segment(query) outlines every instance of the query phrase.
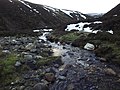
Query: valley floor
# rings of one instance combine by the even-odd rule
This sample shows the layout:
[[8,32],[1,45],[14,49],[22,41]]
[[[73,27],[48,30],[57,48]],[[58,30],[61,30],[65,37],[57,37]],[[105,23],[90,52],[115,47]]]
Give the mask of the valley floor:
[[[90,51],[71,46],[72,45],[64,44],[65,45],[58,43],[52,43],[48,41],[44,41],[39,38],[41,37],[0,37],[0,73],[0,90],[120,90],[120,67],[111,63],[101,61],[102,58],[97,57],[94,53],[93,51]],[[61,52],[59,53],[61,54],[56,54],[56,52],[52,50],[57,50],[59,51],[57,53]]]

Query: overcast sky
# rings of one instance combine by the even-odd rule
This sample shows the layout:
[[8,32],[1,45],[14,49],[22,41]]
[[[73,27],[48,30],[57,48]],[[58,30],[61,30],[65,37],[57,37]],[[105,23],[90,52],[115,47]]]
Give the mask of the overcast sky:
[[79,11],[83,13],[105,13],[112,9],[114,7],[118,4],[120,3],[120,0],[25,0],[28,1],[32,2],[34,3],[46,5],[61,9],[63,9],[74,10]]

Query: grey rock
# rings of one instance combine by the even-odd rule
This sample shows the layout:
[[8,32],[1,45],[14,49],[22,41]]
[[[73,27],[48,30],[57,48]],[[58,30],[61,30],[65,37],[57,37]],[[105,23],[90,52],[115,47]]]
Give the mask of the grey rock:
[[59,75],[58,78],[58,79],[63,80],[67,79],[65,78],[67,77]]
[[44,58],[42,56],[38,55],[37,56],[36,54],[35,59],[39,59]]
[[34,44],[32,43],[28,43],[30,44],[26,45],[25,49],[30,50],[34,47]]
[[15,64],[15,67],[17,67],[21,66],[21,62],[17,61]]
[[89,50],[94,50],[95,48],[95,46],[93,44],[89,43],[87,43],[84,47],[84,49]]
[[47,85],[46,85],[42,83],[37,83],[33,88],[33,90],[49,90]]
[[45,79],[50,82],[51,82],[55,81],[55,77],[54,73],[46,73],[45,75]]
[[32,60],[33,58],[33,56],[31,55],[24,55],[24,59],[28,60]]
[[3,50],[2,53],[10,54],[11,52],[8,50]]
[[116,73],[113,69],[109,68],[105,68],[104,70],[105,74],[110,75],[116,75]]

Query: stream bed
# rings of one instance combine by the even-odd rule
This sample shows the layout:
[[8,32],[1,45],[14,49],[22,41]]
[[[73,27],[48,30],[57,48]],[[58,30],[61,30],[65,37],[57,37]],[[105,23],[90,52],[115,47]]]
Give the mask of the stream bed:
[[120,71],[119,67],[109,63],[105,62],[101,62],[100,59],[101,58],[96,57],[93,51],[90,51],[78,48],[79,47],[73,47],[70,45],[66,45],[68,44],[63,45],[58,42],[59,43],[50,43],[51,47],[52,45],[53,52],[53,56],[61,56],[62,61],[64,64],[59,68],[59,72],[56,73],[56,81],[52,84],[54,85],[50,86],[50,90],[120,90]]
[[[17,60],[14,66],[16,67],[16,72],[14,72],[14,76],[18,75],[18,73],[20,74],[20,78],[17,77],[17,79],[5,85],[1,83],[0,86],[0,90],[120,90],[120,67],[111,63],[101,61],[99,57],[97,57],[94,53],[94,51],[90,51],[71,46],[72,45],[64,44],[64,45],[59,42],[56,43],[54,42],[47,41],[47,40],[46,36],[50,33],[47,32],[42,34],[44,35],[37,37],[1,37],[0,40],[0,45],[1,51],[7,55],[14,52],[18,56],[23,56],[22,60]],[[49,60],[49,56],[57,57],[61,57],[54,62],[46,65],[40,66],[43,61],[42,61],[38,64],[39,60]],[[20,68],[26,68],[24,69],[28,71],[23,71],[19,72]],[[48,56],[44,58],[40,55],[44,54],[46,54],[42,56]],[[3,78],[7,78],[5,77],[3,76]]]

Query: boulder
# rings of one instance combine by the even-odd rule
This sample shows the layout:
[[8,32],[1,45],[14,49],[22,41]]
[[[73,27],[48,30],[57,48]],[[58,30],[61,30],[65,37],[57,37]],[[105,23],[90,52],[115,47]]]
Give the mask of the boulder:
[[110,75],[114,75],[115,77],[116,73],[113,69],[109,68],[105,68],[104,70],[105,74]]
[[95,48],[95,46],[93,44],[89,43],[87,43],[84,47],[84,49],[89,50],[94,50]]
[[45,79],[50,82],[51,82],[55,81],[55,77],[54,73],[46,73],[45,75]]
[[32,90],[49,90],[48,86],[43,83],[37,83],[33,88]]

